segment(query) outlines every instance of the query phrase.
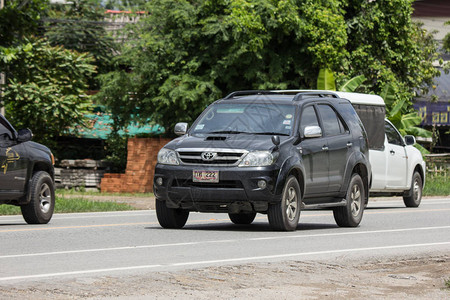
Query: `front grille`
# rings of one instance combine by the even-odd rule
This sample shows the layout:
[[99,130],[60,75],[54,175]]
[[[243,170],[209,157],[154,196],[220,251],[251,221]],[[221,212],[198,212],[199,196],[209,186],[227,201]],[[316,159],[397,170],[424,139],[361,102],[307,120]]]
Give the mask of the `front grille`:
[[196,165],[208,165],[233,166],[238,164],[247,152],[246,150],[224,149],[178,149],[177,152],[180,160],[183,164]]

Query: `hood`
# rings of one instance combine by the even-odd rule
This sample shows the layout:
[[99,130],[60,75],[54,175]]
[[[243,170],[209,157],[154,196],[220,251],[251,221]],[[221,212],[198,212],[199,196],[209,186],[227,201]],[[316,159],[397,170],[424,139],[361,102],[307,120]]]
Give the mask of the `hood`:
[[47,147],[43,145],[32,141],[27,141],[29,142],[26,142],[29,147],[45,152],[49,154],[49,155],[51,154],[51,150]]
[[[182,148],[204,148],[237,149],[244,149],[249,151],[260,150],[271,150],[276,146],[271,142],[272,135],[233,134],[226,134],[224,135],[214,135],[196,136],[186,135],[176,139],[167,144],[165,147],[174,150]],[[288,138],[287,136],[279,136],[282,142]]]

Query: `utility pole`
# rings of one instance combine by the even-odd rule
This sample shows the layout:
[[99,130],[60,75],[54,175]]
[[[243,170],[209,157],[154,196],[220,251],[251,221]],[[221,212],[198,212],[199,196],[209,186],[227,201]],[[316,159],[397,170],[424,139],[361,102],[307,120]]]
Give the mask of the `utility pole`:
[[[0,72],[0,106],[1,104],[0,113],[3,115],[5,115],[5,110],[3,100],[3,88],[5,84],[5,76],[4,72]],[[4,0],[0,0],[0,10],[3,9],[4,5]]]

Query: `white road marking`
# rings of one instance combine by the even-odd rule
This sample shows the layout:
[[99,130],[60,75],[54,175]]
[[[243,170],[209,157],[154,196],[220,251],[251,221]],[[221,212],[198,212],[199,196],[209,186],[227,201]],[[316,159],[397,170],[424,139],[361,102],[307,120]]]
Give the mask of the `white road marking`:
[[29,257],[66,254],[77,254],[93,252],[106,252],[111,251],[132,250],[154,248],[187,246],[220,243],[239,243],[245,241],[275,240],[280,239],[307,238],[332,236],[355,235],[367,234],[382,233],[402,232],[428,230],[450,229],[450,226],[440,226],[436,227],[426,227],[414,228],[396,229],[382,230],[364,231],[346,232],[330,233],[314,234],[304,235],[306,234],[296,235],[278,236],[254,238],[218,240],[177,243],[161,244],[151,245],[129,246],[105,248],[88,249],[80,250],[57,251],[53,252],[34,253],[22,254],[6,255],[0,256],[0,259]]
[[0,277],[0,281],[6,281],[57,277],[71,275],[84,275],[98,273],[135,270],[144,269],[150,269],[160,267],[164,267],[166,271],[168,267],[193,266],[197,266],[211,264],[246,262],[271,259],[288,258],[307,256],[314,255],[332,254],[367,251],[409,248],[425,247],[446,245],[450,245],[450,242],[442,242],[440,243],[431,243],[417,244],[399,245],[376,247],[358,248],[334,250],[323,251],[307,252],[285,254],[248,257],[234,258],[217,260],[199,261],[178,263],[159,265],[147,265],[124,267],[101,269],[86,270],[66,272],[52,273],[18,276],[4,277]]

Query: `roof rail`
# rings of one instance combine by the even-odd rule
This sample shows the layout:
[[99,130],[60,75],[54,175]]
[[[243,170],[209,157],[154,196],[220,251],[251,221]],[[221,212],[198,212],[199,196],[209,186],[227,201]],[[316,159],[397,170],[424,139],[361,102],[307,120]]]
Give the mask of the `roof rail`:
[[300,100],[301,100],[303,95],[306,96],[314,96],[323,97],[330,96],[334,98],[341,98],[338,94],[332,91],[324,90],[273,90],[270,92],[273,92],[279,94],[285,94],[296,95],[296,96],[293,101]]
[[321,90],[244,90],[240,91],[236,91],[229,94],[222,99],[230,99],[234,97],[240,96],[253,95],[265,95],[274,94],[295,95],[293,101],[303,100],[303,96],[331,97],[336,98],[341,98],[337,93],[331,91]]
[[265,90],[243,90],[241,91],[236,91],[229,94],[225,97],[222,99],[230,99],[237,96],[254,95],[261,95],[274,94],[278,94],[273,91]]
[[331,96],[333,98],[340,98],[336,93],[328,91],[313,91],[309,92],[303,92],[297,93],[293,100],[294,101],[302,100],[304,97],[305,96],[312,96],[323,97],[327,97]]

